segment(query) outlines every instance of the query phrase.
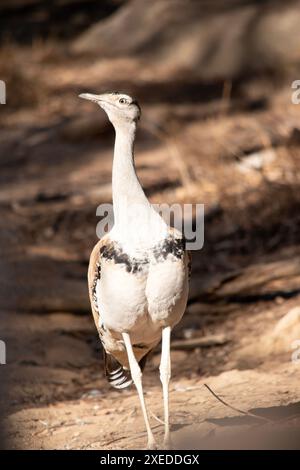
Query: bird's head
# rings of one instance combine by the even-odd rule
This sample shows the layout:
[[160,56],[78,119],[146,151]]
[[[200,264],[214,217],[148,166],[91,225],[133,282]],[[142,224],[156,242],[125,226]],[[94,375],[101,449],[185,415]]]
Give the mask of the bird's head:
[[98,104],[106,113],[109,119],[114,126],[121,126],[130,123],[136,122],[140,119],[141,111],[139,105],[136,100],[128,95],[117,92],[111,92],[98,95],[94,94],[86,93],[80,94],[79,97],[85,99],[92,101]]

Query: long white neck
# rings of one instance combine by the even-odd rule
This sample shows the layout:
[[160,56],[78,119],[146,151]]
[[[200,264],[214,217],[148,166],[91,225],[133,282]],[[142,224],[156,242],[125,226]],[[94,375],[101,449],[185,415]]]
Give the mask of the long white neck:
[[119,240],[130,245],[134,248],[146,248],[163,237],[162,232],[166,229],[166,225],[157,212],[153,209],[144,192],[136,174],[134,159],[134,143],[136,131],[136,124],[133,122],[129,122],[120,126],[115,126],[116,137],[115,140],[114,155],[112,177],[112,187],[115,224],[113,230]]
[[150,206],[148,199],[146,197],[136,174],[134,160],[134,144],[136,129],[136,125],[134,122],[130,122],[125,126],[115,128],[116,133],[113,164],[112,179],[112,186],[115,224],[118,225],[123,219],[124,211],[128,211],[133,204],[141,205],[145,211],[148,211]]

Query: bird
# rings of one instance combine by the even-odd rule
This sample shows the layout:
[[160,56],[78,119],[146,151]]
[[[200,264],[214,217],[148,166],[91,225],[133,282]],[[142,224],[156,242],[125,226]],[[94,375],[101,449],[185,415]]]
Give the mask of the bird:
[[162,341],[159,371],[163,397],[164,413],[164,433],[163,448],[172,448],[169,419],[169,386],[171,374],[170,341],[172,328],[180,321],[186,308],[189,284],[190,262],[190,254],[186,249],[184,235],[178,230],[168,225],[149,201],[137,176],[134,157],[134,145],[137,127],[141,114],[141,109],[137,101],[129,95],[118,92],[111,92],[101,94],[81,93],[79,97],[94,102],[104,110],[115,131],[115,138],[112,171],[112,193],[114,220],[114,225],[96,244],[91,253],[88,271],[88,284],[91,307],[96,327],[103,347],[105,372],[108,382],[117,389],[122,389],[134,383],[139,399],[147,433],[147,449],[159,449],[151,428],[148,409],[145,402],[142,380],[143,373],[149,353]]

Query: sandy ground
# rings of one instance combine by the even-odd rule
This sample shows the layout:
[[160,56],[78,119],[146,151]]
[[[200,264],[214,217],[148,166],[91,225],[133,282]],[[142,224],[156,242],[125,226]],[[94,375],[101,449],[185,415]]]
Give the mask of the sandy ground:
[[[11,329],[6,331],[7,344],[10,345],[9,364],[5,366],[10,381],[8,415],[5,422],[9,445],[14,448],[39,449],[127,449],[144,448],[146,436],[137,398],[134,388],[119,392],[110,388],[103,377],[100,352],[93,326],[89,318],[59,313],[36,316],[24,313],[21,317],[10,314]],[[291,362],[291,351],[284,356],[269,355],[260,358],[260,365],[254,364],[259,355],[253,353],[259,349],[260,332],[266,329],[272,330],[276,317],[281,317],[286,308],[295,309],[296,301],[288,301],[265,312],[265,305],[249,309],[239,305],[228,320],[211,332],[218,336],[220,329],[229,343],[217,346],[203,346],[190,351],[172,350],[173,374],[170,392],[172,433],[175,448],[195,449],[200,448],[276,446],[276,440],[272,432],[280,430],[279,446],[294,447],[299,425],[299,397],[300,389],[298,377],[299,365]],[[158,350],[153,355],[143,376],[147,402],[151,411],[153,428],[158,440],[162,442],[163,426],[152,414],[161,419],[163,411],[158,369],[160,355]],[[241,411],[234,410],[218,401],[203,384],[207,384],[225,402]],[[286,437],[286,433],[291,427],[295,438]],[[214,315],[223,315],[215,309]],[[16,346],[11,356],[12,345]]]

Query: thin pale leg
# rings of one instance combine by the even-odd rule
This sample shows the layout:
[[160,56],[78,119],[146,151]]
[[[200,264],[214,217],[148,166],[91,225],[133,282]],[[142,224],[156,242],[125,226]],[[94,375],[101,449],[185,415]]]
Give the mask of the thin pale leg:
[[160,367],[160,378],[162,385],[163,392],[164,410],[165,436],[164,434],[164,445],[166,448],[170,448],[171,444],[169,424],[169,385],[171,374],[170,348],[171,327],[167,326],[162,331],[162,349]]
[[139,397],[144,419],[148,437],[148,443],[147,445],[148,449],[158,449],[150,426],[148,414],[144,398],[142,383],[142,373],[139,365],[136,359],[133,351],[129,334],[124,333],[122,334],[126,349],[131,373],[133,381],[136,387]]

